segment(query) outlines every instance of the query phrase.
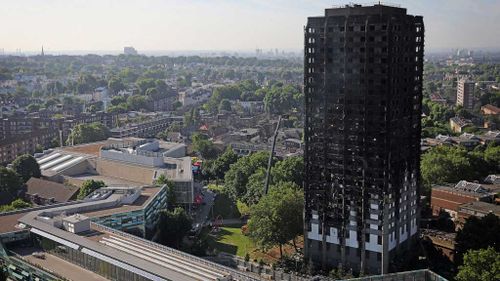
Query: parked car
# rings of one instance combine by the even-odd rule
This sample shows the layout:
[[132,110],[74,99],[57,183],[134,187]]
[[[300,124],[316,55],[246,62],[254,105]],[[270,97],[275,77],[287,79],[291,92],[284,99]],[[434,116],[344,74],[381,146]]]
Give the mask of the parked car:
[[41,259],[45,259],[45,254],[42,252],[35,252],[31,254],[33,255],[31,256]]

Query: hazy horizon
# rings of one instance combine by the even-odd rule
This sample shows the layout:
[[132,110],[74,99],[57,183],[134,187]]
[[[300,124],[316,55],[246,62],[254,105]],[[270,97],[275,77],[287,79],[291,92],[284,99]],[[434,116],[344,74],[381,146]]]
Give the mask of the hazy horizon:
[[[204,1],[198,0],[175,1],[171,0],[151,0],[147,1],[127,0],[47,0],[42,2],[34,0],[4,0],[0,7],[0,25],[8,28],[0,29],[0,49],[7,53],[14,53],[19,49],[24,53],[39,53],[43,45],[46,53],[52,54],[79,53],[121,53],[124,46],[134,46],[140,53],[211,52],[255,52],[256,47],[266,51],[273,49],[297,52],[302,49],[303,39],[303,28],[308,16],[322,16],[325,8],[348,3],[350,1],[300,0],[276,0],[272,1],[256,0],[243,0],[239,1],[223,0]],[[426,28],[426,51],[439,51],[460,48],[483,49],[500,49],[500,30],[495,20],[500,13],[500,1],[490,0],[469,1],[465,0],[448,0],[434,1],[430,0],[412,1],[404,0],[396,3],[407,9],[409,14],[424,16]]]

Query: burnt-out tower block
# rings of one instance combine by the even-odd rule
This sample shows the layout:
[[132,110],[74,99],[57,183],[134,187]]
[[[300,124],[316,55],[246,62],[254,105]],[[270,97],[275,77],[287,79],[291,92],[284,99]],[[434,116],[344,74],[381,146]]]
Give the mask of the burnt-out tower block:
[[419,195],[422,81],[424,37],[423,17],[408,15],[406,9],[383,5],[366,6],[352,5],[339,8],[326,9],[323,17],[309,17],[305,29],[304,85],[306,113],[305,130],[305,253],[307,258],[325,268],[341,265],[356,272],[385,273],[391,270],[391,266],[411,256],[414,243],[418,235]]

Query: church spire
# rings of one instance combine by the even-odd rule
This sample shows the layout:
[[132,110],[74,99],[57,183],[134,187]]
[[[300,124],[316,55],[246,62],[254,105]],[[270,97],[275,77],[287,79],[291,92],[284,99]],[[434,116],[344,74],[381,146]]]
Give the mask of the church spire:
[[44,56],[44,49],[42,44],[41,56]]

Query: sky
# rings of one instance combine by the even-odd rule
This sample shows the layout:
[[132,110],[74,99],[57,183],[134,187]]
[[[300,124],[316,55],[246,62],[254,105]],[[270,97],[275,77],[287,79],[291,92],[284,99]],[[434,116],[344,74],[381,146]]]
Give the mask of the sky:
[[[122,50],[124,46],[134,46],[138,51],[177,50],[228,50],[233,51],[262,49],[301,50],[303,43],[303,27],[308,16],[323,16],[325,8],[356,1],[294,0],[94,0],[0,0],[0,51],[12,52],[18,49],[25,51],[39,51],[43,45],[46,52],[56,51],[101,50]],[[392,2],[408,9],[408,13],[423,16],[426,29],[426,49],[480,48],[500,48],[500,0],[392,0]]]

